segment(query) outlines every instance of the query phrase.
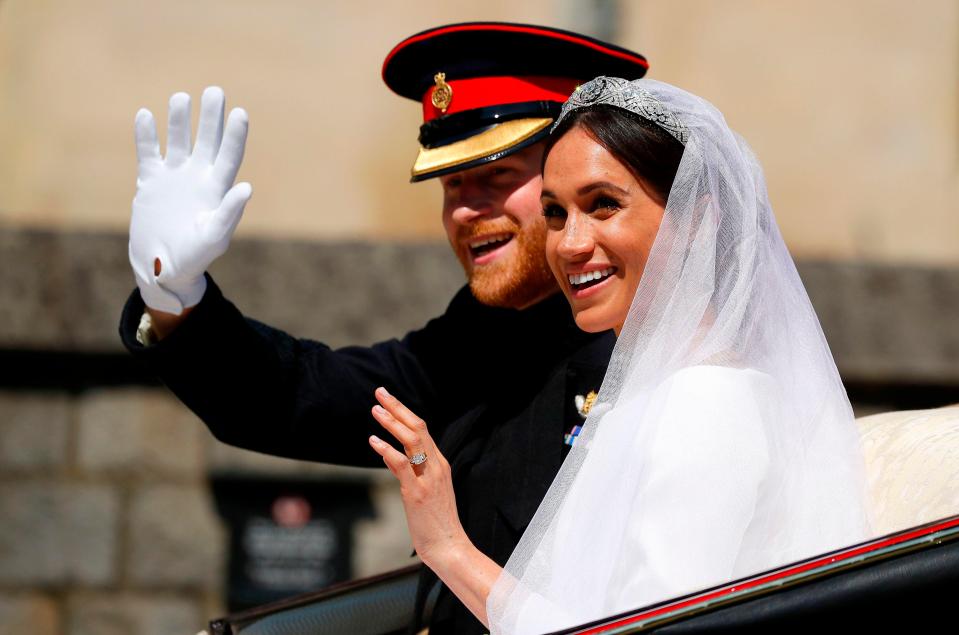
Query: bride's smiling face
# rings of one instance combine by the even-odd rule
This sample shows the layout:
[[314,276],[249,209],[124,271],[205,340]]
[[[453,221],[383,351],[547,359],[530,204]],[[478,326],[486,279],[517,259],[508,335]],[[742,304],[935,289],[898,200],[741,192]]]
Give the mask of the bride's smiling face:
[[633,173],[580,126],[574,126],[553,145],[544,165],[542,203],[548,229],[546,245],[547,260],[570,304],[578,327],[591,333],[613,329],[619,334],[638,286],[664,213],[664,204],[652,197]]

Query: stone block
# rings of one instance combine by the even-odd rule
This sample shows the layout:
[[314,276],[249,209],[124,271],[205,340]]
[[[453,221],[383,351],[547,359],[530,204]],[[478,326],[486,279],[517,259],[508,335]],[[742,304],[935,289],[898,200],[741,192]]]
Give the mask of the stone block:
[[128,262],[127,238],[124,234],[78,233],[12,229],[0,230],[0,325],[0,343],[11,348],[49,348],[98,350],[119,348],[115,330],[122,302],[135,284]]
[[70,403],[66,395],[51,393],[27,393],[1,392],[0,397],[0,464],[1,471],[49,470],[66,465],[70,410]]
[[52,482],[5,482],[0,485],[0,584],[19,586],[60,586],[73,583],[93,586],[110,584],[116,582],[119,494],[111,488],[103,485],[83,485]]
[[0,635],[58,635],[62,633],[60,623],[60,613],[56,602],[50,598],[35,594],[20,594],[12,595],[0,594]]
[[7,348],[25,348],[34,344],[46,343],[51,344],[63,338],[61,314],[64,308],[58,298],[62,283],[59,272],[58,261],[57,236],[49,232],[4,229],[0,234],[0,322],[2,333],[1,344]]
[[[73,345],[66,348],[85,350],[121,349],[116,331],[121,309],[135,282],[128,258],[128,234],[62,232],[58,235],[60,256],[58,277],[67,282],[60,287],[64,310],[62,317],[63,335]],[[84,311],[76,311],[74,307],[84,307]]]
[[260,476],[301,477],[321,479],[327,481],[366,481],[379,479],[386,480],[393,479],[392,475],[385,469],[358,468],[282,458],[238,448],[220,442],[210,436],[206,443],[206,464],[208,472],[224,474],[247,474]]
[[858,381],[947,384],[959,382],[959,279],[959,271],[914,267],[846,263],[804,262],[798,268],[821,323],[843,379]]
[[188,587],[207,589],[218,589],[221,582],[224,558],[225,533],[217,517],[208,489],[202,486],[152,485],[135,489],[131,505],[128,531],[130,550],[126,559],[126,577],[138,586],[152,588]]
[[111,389],[89,392],[79,399],[77,409],[78,431],[78,463],[81,469],[91,472],[117,473],[142,477],[174,477],[195,478],[199,476],[202,465],[202,438],[206,433],[203,424],[168,391],[161,389]]
[[[239,239],[210,269],[225,293],[244,313],[297,335],[321,340],[331,345],[364,344],[401,335],[441,313],[463,281],[462,271],[446,243],[326,242]],[[797,264],[844,377],[855,381],[959,383],[959,331],[952,326],[959,318],[959,271],[954,267],[921,267],[891,264],[804,261]],[[6,228],[0,230],[0,349],[121,351],[116,329],[120,308],[134,285],[126,258],[126,234],[62,233]]]
[[455,292],[464,282],[464,275],[448,245],[442,243],[284,242],[259,240],[238,242],[231,246],[229,258],[220,258],[210,270],[227,295],[244,313],[302,337],[317,339],[333,346],[364,344],[402,335],[443,312]]
[[179,597],[131,594],[81,593],[72,595],[67,602],[69,615],[65,635],[192,635],[205,627],[205,616],[201,615],[198,601]]
[[[247,314],[302,336],[317,338],[334,345],[367,343],[402,334],[443,311],[456,289],[463,284],[463,273],[447,245],[440,242],[419,243],[317,242],[237,239],[228,252],[210,269],[226,294]],[[0,230],[0,348],[118,351],[122,350],[116,331],[121,306],[135,285],[127,260],[127,234],[55,232],[6,228]]]
[[372,519],[359,521],[354,528],[354,545],[353,564],[355,577],[364,577],[410,565],[418,561],[415,557],[411,557],[412,547],[397,480],[387,473],[392,479],[379,482],[370,490],[375,513]]

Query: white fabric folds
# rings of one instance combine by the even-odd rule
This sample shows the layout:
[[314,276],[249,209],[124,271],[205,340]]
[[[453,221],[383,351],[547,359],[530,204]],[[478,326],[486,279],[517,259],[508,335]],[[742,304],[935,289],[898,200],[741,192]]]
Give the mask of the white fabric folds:
[[630,107],[637,89],[655,97],[654,109],[686,146],[660,228],[597,400],[577,441],[489,597],[487,605],[492,633],[543,633],[647,605],[863,540],[867,535],[861,451],[850,405],[816,316],[774,220],[761,168],[746,143],[728,127],[721,113],[705,100],[659,81],[598,78],[580,88],[563,113],[603,102],[655,119]]

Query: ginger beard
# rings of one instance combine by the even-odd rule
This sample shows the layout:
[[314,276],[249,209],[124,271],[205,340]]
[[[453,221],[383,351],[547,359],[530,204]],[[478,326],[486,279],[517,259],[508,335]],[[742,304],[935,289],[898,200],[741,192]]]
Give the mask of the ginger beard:
[[[524,226],[509,216],[503,216],[491,221],[473,224],[467,227],[461,227],[453,248],[467,275],[469,285],[474,297],[482,303],[490,306],[520,309],[525,308],[549,295],[558,288],[545,257],[546,225],[543,216],[538,214]],[[513,234],[508,244],[499,248],[503,252],[490,262],[479,264],[473,262],[476,256],[467,245],[470,239],[477,236],[500,233]]]

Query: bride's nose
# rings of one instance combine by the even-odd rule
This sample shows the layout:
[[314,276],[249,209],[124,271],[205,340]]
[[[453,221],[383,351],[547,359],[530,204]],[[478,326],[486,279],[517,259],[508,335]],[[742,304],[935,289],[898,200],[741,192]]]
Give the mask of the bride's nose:
[[595,242],[592,232],[591,224],[588,217],[578,212],[568,214],[562,235],[557,247],[558,255],[567,261],[574,262],[587,259],[591,256],[595,246]]

